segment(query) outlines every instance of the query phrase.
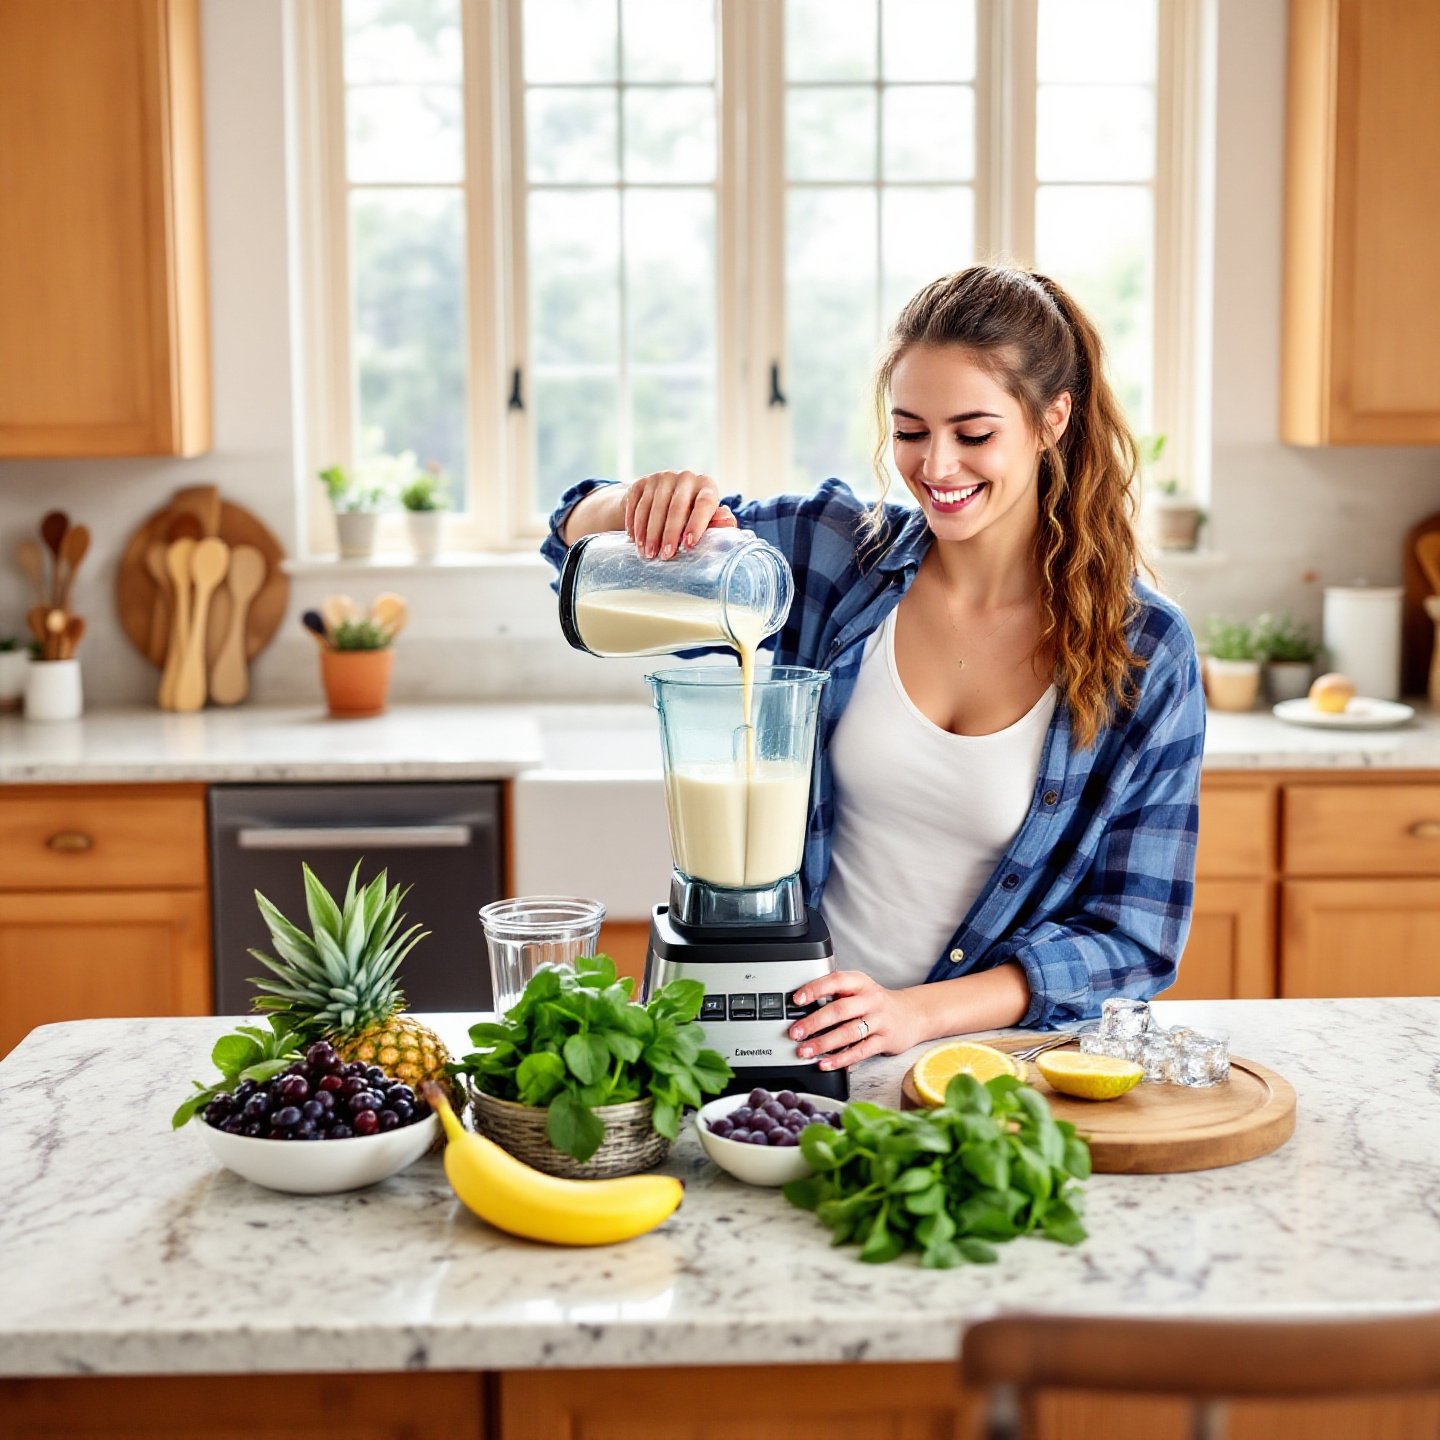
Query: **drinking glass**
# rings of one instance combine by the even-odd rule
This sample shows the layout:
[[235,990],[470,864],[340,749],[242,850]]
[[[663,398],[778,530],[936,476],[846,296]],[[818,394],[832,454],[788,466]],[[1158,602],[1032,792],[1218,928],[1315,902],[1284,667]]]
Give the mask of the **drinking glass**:
[[519,1000],[529,980],[543,964],[572,964],[577,957],[595,954],[605,907],[602,902],[577,897],[533,896],[510,898],[485,905],[479,913],[487,945],[493,993],[493,1009],[503,1015]]

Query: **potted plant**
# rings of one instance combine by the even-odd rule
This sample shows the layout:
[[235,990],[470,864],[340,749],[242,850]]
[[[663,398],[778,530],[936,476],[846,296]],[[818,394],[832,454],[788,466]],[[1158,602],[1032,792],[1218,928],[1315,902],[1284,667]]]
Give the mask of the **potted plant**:
[[375,484],[361,484],[340,465],[332,465],[318,472],[334,513],[340,558],[362,558],[370,556],[374,550],[379,507],[383,498],[383,487]]
[[432,461],[402,486],[399,492],[400,502],[406,513],[406,520],[412,553],[417,560],[433,560],[441,550],[444,517],[449,504],[449,478],[438,462]]
[[1266,613],[1258,617],[1254,627],[1257,646],[1264,655],[1267,690],[1272,701],[1278,702],[1305,697],[1309,691],[1319,647],[1309,630],[1287,613],[1272,614]]
[[[1164,550],[1192,551],[1197,548],[1199,532],[1206,519],[1205,512],[1187,492],[1178,478],[1171,476],[1149,481],[1145,487],[1153,537],[1157,546]],[[1147,473],[1158,465],[1165,449],[1167,437],[1162,434],[1138,438],[1138,444],[1142,466]]]
[[17,711],[21,708],[26,682],[26,675],[30,660],[30,649],[15,637],[0,637],[0,712]]
[[1255,631],[1250,625],[1212,616],[1207,623],[1205,639],[1204,677],[1207,696],[1212,707],[1224,711],[1247,711],[1253,708],[1258,695],[1263,654],[1257,643]]
[[475,1128],[531,1166],[570,1179],[638,1173],[660,1162],[677,1133],[683,1109],[723,1090],[734,1073],[720,1054],[703,1046],[704,1033],[697,1021],[704,987],[694,979],[672,979],[643,1004],[632,1000],[633,980],[619,977],[609,956],[578,957],[572,965],[546,964],[530,979],[520,999],[499,1022],[475,1024],[468,1033],[477,1050],[461,1058],[452,1069],[470,1087]]
[[327,633],[322,651],[322,678],[330,714],[338,718],[361,718],[381,714],[385,708],[393,665],[392,632],[374,618],[346,618]]

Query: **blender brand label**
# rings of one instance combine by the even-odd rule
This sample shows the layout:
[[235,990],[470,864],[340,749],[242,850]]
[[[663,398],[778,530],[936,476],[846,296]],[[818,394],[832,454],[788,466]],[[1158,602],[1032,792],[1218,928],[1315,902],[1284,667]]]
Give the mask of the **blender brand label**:
[[754,1049],[738,1048],[733,1051],[734,1058],[755,1057],[769,1057],[773,1055],[773,1048],[758,1048]]

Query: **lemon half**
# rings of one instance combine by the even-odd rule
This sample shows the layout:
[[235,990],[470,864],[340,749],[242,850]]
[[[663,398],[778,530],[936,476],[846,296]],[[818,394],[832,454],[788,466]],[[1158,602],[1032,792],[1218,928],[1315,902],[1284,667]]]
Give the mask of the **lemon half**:
[[1060,1051],[1042,1055],[1034,1061],[1041,1074],[1055,1091],[1090,1100],[1109,1100],[1123,1095],[1141,1082],[1144,1072],[1138,1064],[1120,1058],[1072,1051]]
[[1023,1079],[1023,1067],[1007,1054],[990,1046],[968,1041],[949,1041],[930,1050],[915,1064],[913,1077],[916,1091],[927,1104],[937,1106],[944,1103],[946,1086],[957,1074],[968,1073],[982,1083],[1001,1075],[1011,1075]]

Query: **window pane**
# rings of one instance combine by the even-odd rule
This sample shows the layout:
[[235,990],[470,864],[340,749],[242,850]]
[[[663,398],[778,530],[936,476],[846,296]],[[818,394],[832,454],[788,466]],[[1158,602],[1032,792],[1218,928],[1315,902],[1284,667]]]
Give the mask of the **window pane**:
[[343,0],[343,69],[348,83],[383,82],[461,82],[463,66],[459,0]]
[[524,0],[522,30],[524,80],[529,83],[597,82],[617,80],[618,36],[618,14],[616,0]]
[[876,91],[871,87],[834,87],[815,89],[795,87],[787,90],[785,139],[787,174],[790,180],[874,180],[876,172]]
[[1156,71],[1156,0],[1039,0],[1037,23],[1037,78],[1039,82],[1071,81],[1077,83],[1154,82]]
[[1149,188],[1112,186],[1042,186],[1036,192],[1036,266],[1072,291],[1097,324],[1108,353],[1110,374],[1132,425],[1142,432],[1151,427],[1151,375],[1153,363],[1153,204]]
[[662,469],[691,469],[714,474],[716,461],[714,398],[715,393],[713,376],[696,377],[679,374],[638,374],[632,379],[633,459],[630,468],[636,476]]
[[969,80],[975,77],[975,8],[973,0],[881,0],[883,77],[888,80]]
[[625,238],[626,326],[629,359],[635,364],[703,363],[713,371],[716,350],[715,253],[715,202],[712,190],[633,191],[625,194]]
[[534,364],[615,363],[619,337],[619,196],[614,190],[588,192],[532,192],[528,206],[530,348]]
[[881,201],[882,235],[881,325],[888,326],[905,302],[926,284],[940,276],[963,268],[974,261],[974,197],[970,187],[909,187],[884,190]]
[[883,93],[884,179],[888,181],[905,180],[957,180],[973,178],[975,140],[974,91],[967,86],[886,87]]
[[532,405],[534,442],[535,510],[542,515],[551,512],[563,491],[578,480],[592,476],[611,478],[620,475],[617,451],[618,383],[614,371],[591,375],[556,375],[536,373]]
[[624,98],[624,176],[629,182],[712,182],[716,175],[715,92],[708,87],[661,87],[626,90]]
[[872,443],[868,388],[876,347],[876,190],[869,188],[792,190],[787,197],[785,274],[787,355],[784,379],[790,423],[791,475],[774,477],[774,489],[809,489],[826,477],[839,476],[858,489],[866,488],[870,478],[869,451]]
[[526,174],[531,183],[603,183],[618,180],[617,92],[611,87],[597,88],[533,89],[526,93]]
[[788,80],[810,81],[872,79],[877,76],[877,0],[785,0],[785,75]]
[[355,191],[350,198],[354,307],[352,349],[357,397],[357,454],[413,452],[421,465],[436,460],[462,485],[467,471],[465,354],[464,209],[459,191]]
[[461,182],[464,176],[463,123],[460,89],[449,86],[382,85],[351,88],[346,91],[347,166],[351,182]]
[[714,0],[622,0],[623,74],[626,81],[713,81],[716,73],[716,30]]
[[1038,180],[1148,180],[1153,176],[1155,156],[1155,91],[1148,87],[1076,85],[1043,85],[1037,90],[1036,171]]

